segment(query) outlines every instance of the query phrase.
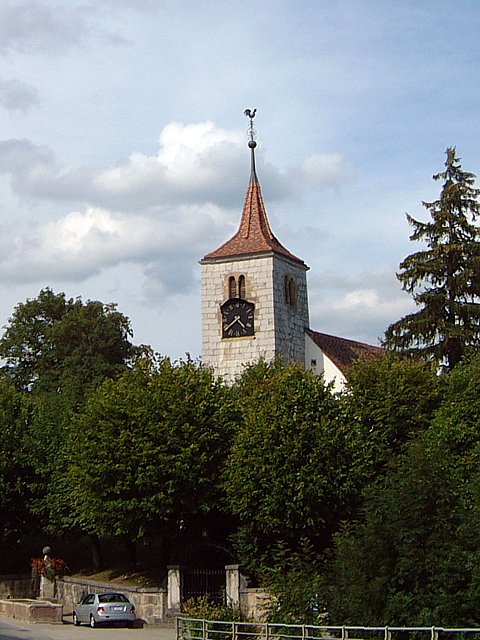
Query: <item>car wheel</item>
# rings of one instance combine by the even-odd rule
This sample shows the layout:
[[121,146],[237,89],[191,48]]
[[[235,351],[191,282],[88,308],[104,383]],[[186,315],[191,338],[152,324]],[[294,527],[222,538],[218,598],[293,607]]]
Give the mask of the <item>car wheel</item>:
[[93,615],[91,615],[90,618],[90,626],[91,628],[95,628],[97,627],[97,623]]
[[80,626],[81,623],[80,622],[77,616],[76,612],[73,612],[73,622],[74,626]]
[[126,627],[130,629],[133,627],[133,622],[131,621],[127,621],[125,624]]

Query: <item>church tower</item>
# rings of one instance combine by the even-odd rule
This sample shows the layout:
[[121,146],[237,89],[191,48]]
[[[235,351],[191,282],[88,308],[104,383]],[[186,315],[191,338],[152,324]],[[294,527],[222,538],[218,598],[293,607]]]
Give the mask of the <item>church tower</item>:
[[309,327],[309,319],[306,274],[308,268],[303,261],[285,248],[272,233],[268,219],[255,166],[255,152],[256,144],[253,125],[254,111],[246,110],[245,114],[250,118],[249,139],[248,145],[251,151],[251,176],[238,230],[233,237],[201,260],[202,270],[202,298],[203,362],[214,369],[215,374],[231,381],[243,371],[245,365],[263,358],[268,361],[281,357],[286,361],[305,362],[305,332]]

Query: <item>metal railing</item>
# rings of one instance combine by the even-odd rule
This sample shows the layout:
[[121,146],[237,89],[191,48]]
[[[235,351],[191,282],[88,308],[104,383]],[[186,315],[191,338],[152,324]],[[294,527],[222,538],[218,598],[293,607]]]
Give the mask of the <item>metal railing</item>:
[[193,618],[177,617],[176,622],[176,640],[480,640],[480,628],[409,627],[321,626],[241,622],[213,621]]

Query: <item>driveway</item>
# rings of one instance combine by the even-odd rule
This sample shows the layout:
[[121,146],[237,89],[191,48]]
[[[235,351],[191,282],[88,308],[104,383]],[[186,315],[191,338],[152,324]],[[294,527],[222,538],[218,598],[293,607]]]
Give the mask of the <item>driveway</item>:
[[64,617],[64,625],[40,624],[30,624],[0,615],[0,640],[7,640],[124,640],[175,640],[175,629],[146,625],[141,628],[128,629],[119,625],[114,627],[97,628],[93,629],[87,626],[74,627],[71,621],[71,616]]

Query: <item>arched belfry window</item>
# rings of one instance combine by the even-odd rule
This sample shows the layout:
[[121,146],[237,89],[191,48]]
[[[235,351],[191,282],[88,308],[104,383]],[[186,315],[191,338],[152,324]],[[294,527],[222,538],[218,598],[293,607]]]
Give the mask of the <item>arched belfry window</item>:
[[298,308],[297,307],[298,301],[298,287],[295,278],[289,275],[285,275],[284,280],[284,298],[287,305],[294,309]]
[[238,278],[232,275],[228,279],[228,299],[239,298],[246,299],[246,280],[244,275],[239,275]]
[[230,276],[228,282],[228,297],[231,298],[235,298],[237,297],[236,288],[236,280],[234,276]]
[[245,280],[245,276],[244,275],[240,275],[238,281],[238,297],[241,298],[245,298],[246,296]]

